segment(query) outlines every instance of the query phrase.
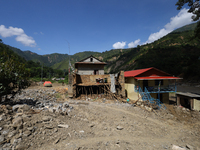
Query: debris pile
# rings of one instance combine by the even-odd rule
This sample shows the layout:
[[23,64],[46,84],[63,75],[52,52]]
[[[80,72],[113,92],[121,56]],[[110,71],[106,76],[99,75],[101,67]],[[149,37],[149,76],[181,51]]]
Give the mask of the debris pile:
[[[70,119],[70,114],[72,111],[73,107],[69,106],[68,102],[61,103],[57,103],[54,94],[56,94],[56,91],[51,89],[39,90],[31,89],[33,90],[26,89],[21,92],[21,94],[16,95],[13,101],[8,104],[0,104],[0,147],[7,149],[26,149],[31,146],[31,148],[34,144],[39,147],[42,145],[42,140],[36,140],[40,138],[46,138],[47,135],[55,135],[59,128],[63,128],[68,126],[63,123],[60,118],[57,122],[56,118],[64,116]],[[26,144],[27,141],[32,139],[33,138],[36,143],[28,142],[30,144]],[[49,137],[49,140],[54,141],[57,136]]]

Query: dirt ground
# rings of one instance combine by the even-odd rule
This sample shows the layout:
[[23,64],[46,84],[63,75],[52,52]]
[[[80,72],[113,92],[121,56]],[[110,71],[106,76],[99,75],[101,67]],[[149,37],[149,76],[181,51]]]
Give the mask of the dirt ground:
[[[108,100],[104,101],[98,100],[93,101],[77,100],[67,98],[63,89],[67,89],[67,85],[63,86],[60,84],[53,84],[52,89],[59,90],[61,94],[60,101],[64,101],[69,103],[69,106],[73,107],[72,111],[67,115],[56,114],[45,110],[29,116],[29,128],[31,127],[35,128],[35,132],[24,138],[22,137],[21,145],[25,145],[23,149],[54,150],[85,150],[89,149],[108,150],[114,149],[119,150],[153,150],[172,149],[173,145],[184,147],[188,149],[200,149],[200,113],[196,111],[192,111],[171,105],[167,105],[168,109],[162,110],[148,111],[142,107],[132,105],[125,103],[117,103],[116,101]],[[28,89],[35,88],[46,88],[42,86],[32,86]],[[51,117],[45,121],[44,117]],[[60,124],[66,127],[59,127]]]

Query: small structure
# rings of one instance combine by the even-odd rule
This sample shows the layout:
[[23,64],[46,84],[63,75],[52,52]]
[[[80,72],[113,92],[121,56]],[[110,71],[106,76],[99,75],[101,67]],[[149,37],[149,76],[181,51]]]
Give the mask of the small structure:
[[137,100],[141,95],[143,100],[158,100],[162,102],[163,103],[169,103],[169,92],[176,92],[176,82],[173,82],[177,80],[177,79],[181,79],[181,78],[173,76],[160,70],[153,67],[149,68],[143,69],[141,69],[130,71],[126,71],[124,72],[125,80],[125,88],[128,99]]
[[196,94],[190,93],[177,92],[176,94],[177,98],[177,104],[178,106],[182,106],[192,110],[196,110],[200,111],[200,95]]
[[88,57],[80,61],[75,63],[75,67],[77,70],[77,74],[82,75],[104,75],[104,67],[106,64],[107,63],[103,62],[100,60],[91,55],[91,56]]
[[43,87],[52,87],[52,83],[49,81],[45,81],[43,85],[45,86]]

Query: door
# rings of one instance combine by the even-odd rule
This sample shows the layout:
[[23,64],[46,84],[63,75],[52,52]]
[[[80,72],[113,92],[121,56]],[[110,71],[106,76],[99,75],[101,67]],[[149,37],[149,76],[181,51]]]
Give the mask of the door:
[[143,80],[143,92],[145,89],[145,87],[148,87],[148,80]]

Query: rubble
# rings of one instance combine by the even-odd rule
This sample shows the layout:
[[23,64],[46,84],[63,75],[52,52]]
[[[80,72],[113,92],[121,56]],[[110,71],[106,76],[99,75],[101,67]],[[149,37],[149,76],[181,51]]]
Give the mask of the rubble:
[[[58,123],[53,121],[52,115],[55,118],[54,114],[63,116],[64,115],[68,115],[72,111],[73,107],[70,107],[68,102],[61,103],[56,101],[55,94],[57,93],[56,90],[48,89],[26,89],[21,92],[21,94],[17,94],[14,98],[10,103],[5,105],[1,104],[0,105],[0,148],[15,149],[27,149],[30,145],[23,144],[28,137],[38,137],[41,133],[46,134],[54,134],[59,130],[55,127],[63,127],[67,128],[67,125],[58,125]],[[46,130],[50,130],[53,129],[52,133],[46,133]],[[39,115],[35,119],[35,115]],[[60,142],[58,140],[56,143]]]
[[[4,103],[0,104],[0,149],[64,149],[76,149],[80,147],[84,149],[171,149],[173,144],[184,146],[189,149],[200,147],[199,142],[200,132],[198,123],[200,116],[199,112],[185,110],[179,107],[173,106],[174,114],[167,110],[155,110],[146,103],[139,101],[135,105],[139,107],[133,107],[133,104],[125,103],[114,103],[107,103],[108,99],[104,99],[105,102],[88,100],[90,101],[78,100],[57,101],[56,94],[60,94],[55,90],[51,88],[44,89],[29,89],[23,90],[21,94],[16,95],[13,101],[9,103]],[[177,118],[181,116],[190,116],[188,123],[193,123],[192,125],[181,122],[181,119],[177,121]],[[156,111],[156,115],[153,111]]]

